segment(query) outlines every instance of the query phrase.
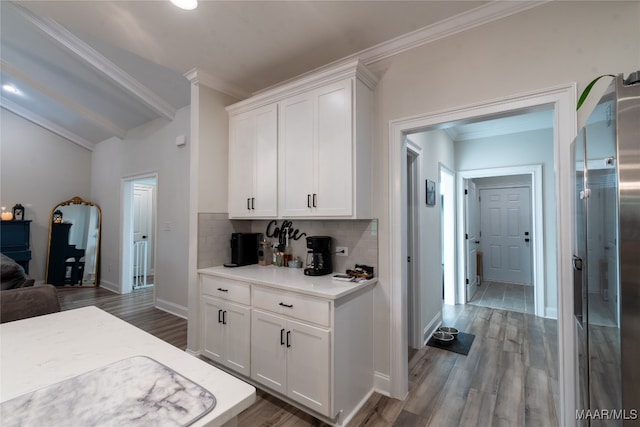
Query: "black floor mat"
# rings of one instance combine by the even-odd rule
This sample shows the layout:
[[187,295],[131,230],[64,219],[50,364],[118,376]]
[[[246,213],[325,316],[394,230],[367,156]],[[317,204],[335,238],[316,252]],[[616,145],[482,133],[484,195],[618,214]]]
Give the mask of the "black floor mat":
[[456,353],[464,355],[468,355],[470,349],[473,342],[475,338],[475,334],[468,334],[460,332],[454,340],[449,343],[442,343],[434,338],[432,336],[427,343],[427,345],[445,350],[451,351]]

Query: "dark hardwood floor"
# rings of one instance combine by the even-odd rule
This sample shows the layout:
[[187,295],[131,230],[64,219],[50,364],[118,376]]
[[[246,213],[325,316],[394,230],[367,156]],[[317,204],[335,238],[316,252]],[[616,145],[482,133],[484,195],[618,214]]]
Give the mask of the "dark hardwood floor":
[[[403,402],[375,393],[353,419],[349,426],[376,427],[449,426],[532,426],[536,427],[557,426],[557,327],[555,321],[536,317],[532,315],[470,305],[444,306],[443,324],[457,328],[476,337],[468,356],[430,347],[410,351],[409,371],[409,395]],[[136,326],[182,349],[186,348],[187,321],[153,307],[153,288],[143,289],[128,295],[119,295],[100,288],[58,288],[59,296],[63,310],[89,305],[95,305]],[[270,426],[288,427],[325,426],[322,422],[258,389],[256,403],[238,416],[239,427]]]

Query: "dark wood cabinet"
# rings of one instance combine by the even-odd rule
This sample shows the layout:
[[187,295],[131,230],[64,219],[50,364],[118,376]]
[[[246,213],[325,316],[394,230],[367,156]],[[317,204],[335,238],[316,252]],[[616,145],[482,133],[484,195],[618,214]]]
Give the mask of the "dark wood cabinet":
[[30,241],[30,226],[31,220],[14,220],[10,221],[0,221],[0,251],[5,255],[13,259],[24,268],[25,273],[29,274],[29,262],[31,258]]

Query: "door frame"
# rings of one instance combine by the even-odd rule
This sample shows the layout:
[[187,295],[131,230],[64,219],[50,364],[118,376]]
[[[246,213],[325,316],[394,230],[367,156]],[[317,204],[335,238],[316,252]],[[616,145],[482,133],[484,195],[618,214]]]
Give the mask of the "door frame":
[[[445,228],[445,223],[447,219],[443,218],[442,223],[441,237],[442,245],[442,254],[445,259],[451,261],[453,265],[448,265],[446,261],[442,272],[444,284],[444,304],[454,305],[456,302],[455,298],[456,294],[456,268],[457,262],[456,258],[457,238],[456,225],[457,219],[454,219],[450,225],[451,230],[454,237],[453,239],[446,239],[447,234]],[[442,180],[443,175],[447,175],[451,181],[451,193],[448,200],[446,196],[442,207],[445,218],[447,213],[452,213],[454,218],[456,218],[456,207],[457,205],[455,172],[440,163],[439,166],[439,188],[442,193],[447,186]]]
[[[413,348],[422,348],[424,345],[422,326],[421,282],[421,270],[419,266],[421,242],[422,236],[420,226],[421,187],[422,177],[422,148],[416,144],[407,139],[406,144],[406,151],[405,160],[410,156],[413,158],[412,177],[413,184],[412,189],[413,200],[417,202],[413,206],[412,224],[408,225],[407,236],[410,229],[416,237],[412,240],[412,261],[410,265],[413,286],[408,286],[408,291],[410,294],[412,303],[407,312],[411,312],[410,319],[411,324],[408,326],[409,344]],[[408,205],[409,200],[407,199],[404,204]],[[407,170],[405,176],[410,175]],[[402,188],[408,189],[408,185]],[[407,190],[405,197],[409,194]]]
[[[134,183],[139,180],[152,178],[155,179],[156,185],[155,194],[159,194],[158,187],[159,183],[158,174],[156,171],[146,173],[132,176],[128,176],[121,179],[121,204],[120,221],[121,225],[120,236],[120,255],[119,264],[121,273],[119,287],[119,293],[124,294],[132,292],[132,287],[133,267],[131,262],[133,253],[131,242],[133,241],[133,228],[134,216],[133,195]],[[157,225],[157,220],[152,224],[154,240],[151,249],[154,253],[154,260],[156,259]],[[153,213],[157,212],[157,197],[153,197]],[[155,285],[154,288],[154,304],[155,302]]]
[[[531,175],[531,214],[532,236],[532,283],[534,287],[534,308],[536,316],[545,317],[556,317],[551,313],[547,312],[544,302],[546,285],[544,271],[545,262],[544,247],[543,207],[542,164],[531,165],[461,171],[457,172],[457,181],[458,203],[463,209],[459,209],[457,216],[458,225],[457,242],[459,247],[465,242],[464,227],[464,207],[466,203],[464,196],[464,181],[477,178],[517,175]],[[456,298],[456,303],[465,304],[465,291],[464,275],[464,269],[467,263],[465,251],[458,250],[458,259],[465,261],[458,264],[458,273],[461,278],[458,282]]]
[[571,263],[573,232],[571,225],[572,195],[572,182],[570,146],[577,133],[577,114],[576,109],[577,87],[576,82],[442,111],[422,114],[406,118],[397,119],[389,121],[388,148],[389,193],[388,230],[389,247],[388,254],[388,279],[390,306],[390,337],[389,394],[395,398],[403,399],[408,394],[408,365],[407,326],[404,320],[407,301],[406,292],[406,269],[402,261],[406,255],[403,240],[404,208],[402,202],[402,165],[406,163],[402,148],[407,134],[416,132],[439,124],[497,114],[544,105],[552,105],[554,109],[554,164],[556,175],[557,229],[556,241],[558,249],[558,371],[559,385],[558,394],[559,420],[561,424],[569,424],[575,421],[575,351],[573,336],[572,310],[573,298],[571,286],[561,286],[572,281],[573,273]]

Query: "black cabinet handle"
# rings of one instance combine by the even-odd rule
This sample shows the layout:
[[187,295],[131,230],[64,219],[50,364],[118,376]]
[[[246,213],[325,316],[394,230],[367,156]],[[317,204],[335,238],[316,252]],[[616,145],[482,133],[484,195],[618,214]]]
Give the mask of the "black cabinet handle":
[[249,210],[251,209],[250,204],[250,198],[247,198],[247,209]]
[[222,314],[223,310],[220,309],[218,312],[218,322],[221,323],[223,322],[222,318]]
[[223,325],[226,325],[227,324],[226,319],[226,315],[227,311],[226,310],[222,312],[222,321]]
[[283,303],[284,302],[280,302],[279,305],[285,307],[289,308],[293,308],[293,307],[292,303],[291,305]]
[[525,238],[524,240],[525,242],[529,242],[531,240],[529,238]]
[[216,289],[219,291],[224,292],[228,292],[228,289],[218,288]]
[[291,333],[291,331],[287,331],[286,342],[286,346],[287,348],[291,347],[290,339]]
[[308,194],[307,197],[307,202],[308,208],[311,208],[311,194]]
[[313,206],[314,208],[317,207],[317,195],[315,192],[313,195]]
[[285,328],[281,329],[280,336],[281,345],[284,345],[285,344],[284,339],[284,335],[285,329],[283,329]]
[[254,210],[255,210],[254,204],[255,202],[255,198],[252,197],[251,200],[251,209]]

